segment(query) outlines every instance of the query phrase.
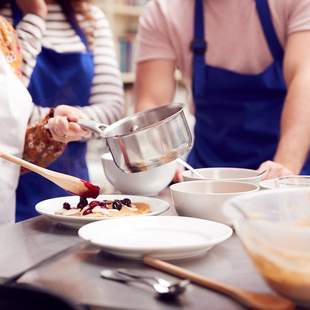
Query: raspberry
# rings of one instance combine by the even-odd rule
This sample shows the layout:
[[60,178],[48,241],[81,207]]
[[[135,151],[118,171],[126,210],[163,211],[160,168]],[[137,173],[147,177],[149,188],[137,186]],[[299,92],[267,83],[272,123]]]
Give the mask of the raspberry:
[[87,215],[92,213],[92,209],[91,208],[87,208],[83,213],[82,215]]
[[98,201],[93,201],[89,203],[89,207],[92,208],[94,208],[100,205],[100,202]]

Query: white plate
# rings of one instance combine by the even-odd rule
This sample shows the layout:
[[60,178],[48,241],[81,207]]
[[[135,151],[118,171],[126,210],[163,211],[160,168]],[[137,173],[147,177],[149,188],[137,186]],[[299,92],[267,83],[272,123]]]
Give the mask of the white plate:
[[[55,214],[55,212],[61,209],[64,202],[68,202],[72,205],[76,205],[79,201],[79,196],[69,196],[67,197],[62,197],[45,200],[38,203],[35,207],[36,211],[41,214],[48,217],[53,220],[59,223],[69,226],[75,227],[79,227],[88,223],[100,220],[107,220],[100,217],[97,218],[95,217],[68,216]],[[142,215],[134,216],[129,217],[151,216],[158,215],[163,213],[169,209],[169,204],[162,200],[149,197],[128,195],[101,195],[96,198],[96,200],[113,200],[117,199],[121,200],[125,198],[129,198],[133,202],[142,202],[150,204],[150,213]],[[113,218],[107,218],[110,219],[116,219],[115,217]]]
[[175,259],[186,258],[202,254],[215,245],[229,238],[232,234],[232,229],[226,225],[215,222],[194,218],[175,216],[162,216],[158,217],[149,217],[121,218],[110,221],[101,221],[89,224],[83,227],[79,230],[79,237],[103,248],[106,252],[123,257],[138,259],[145,255],[151,255],[163,259]]
[[274,189],[278,188],[277,179],[278,178],[273,178],[275,179],[271,179],[265,180],[260,182],[259,184],[262,189]]

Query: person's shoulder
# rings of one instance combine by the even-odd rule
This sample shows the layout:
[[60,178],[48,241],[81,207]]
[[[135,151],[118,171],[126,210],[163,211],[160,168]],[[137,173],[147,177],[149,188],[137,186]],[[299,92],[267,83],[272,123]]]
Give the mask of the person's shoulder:
[[290,34],[295,32],[306,31],[310,31],[310,0],[269,0],[271,4],[271,8],[273,12],[274,17],[278,18],[278,22],[283,25],[286,29],[285,30],[286,34]]
[[104,12],[100,7],[96,5],[91,3],[90,5],[89,3],[89,12],[93,20],[95,20],[97,27],[106,26],[108,25],[108,20],[105,13]]
[[95,19],[106,19],[106,16],[103,10],[98,6],[92,3],[90,4],[89,5],[89,12],[91,16]]
[[295,8],[304,7],[308,7],[310,4],[310,0],[269,0],[276,9],[286,11],[289,15],[290,11],[297,9]]
[[[155,10],[159,10],[164,13],[170,13],[176,10],[182,9],[182,8],[186,2],[190,1],[188,0],[168,0],[170,1],[164,0],[152,0],[148,2],[147,7],[147,8]],[[193,0],[189,0],[191,1]]]
[[183,12],[188,12],[188,8],[192,6],[193,4],[192,5],[193,0],[168,0],[170,1],[164,0],[152,0],[147,3],[147,4],[144,11],[144,16],[150,18],[157,18],[161,20],[165,20],[168,24],[179,17],[184,15]]

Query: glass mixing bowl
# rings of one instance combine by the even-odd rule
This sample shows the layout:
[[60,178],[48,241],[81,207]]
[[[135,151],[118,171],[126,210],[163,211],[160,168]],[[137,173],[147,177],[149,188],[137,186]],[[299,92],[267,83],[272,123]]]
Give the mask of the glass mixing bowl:
[[230,200],[224,205],[224,213],[232,219],[236,232],[243,243],[247,252],[266,281],[276,292],[289,298],[302,305],[310,306],[310,188],[295,188],[291,189],[282,189],[266,191],[261,191],[256,193],[236,197]]
[[277,179],[277,184],[279,188],[298,187],[310,187],[310,176],[307,176],[300,175],[296,176],[291,176],[281,177]]

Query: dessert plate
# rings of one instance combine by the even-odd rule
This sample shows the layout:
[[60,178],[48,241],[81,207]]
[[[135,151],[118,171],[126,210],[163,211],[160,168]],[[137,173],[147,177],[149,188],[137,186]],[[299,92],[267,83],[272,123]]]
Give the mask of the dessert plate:
[[203,254],[217,244],[229,238],[232,234],[232,229],[224,224],[211,221],[194,218],[177,216],[162,216],[158,217],[142,217],[120,218],[110,221],[101,221],[86,225],[79,229],[79,236],[83,239],[88,241],[100,247],[105,251],[111,254],[128,258],[139,259],[146,255],[150,255],[162,259],[181,259]]
[[[80,216],[69,216],[56,214],[62,207],[64,202],[68,202],[71,205],[77,205],[80,198],[77,196],[69,196],[65,197],[62,197],[45,200],[38,203],[35,207],[36,211],[41,214],[56,222],[69,226],[76,227],[80,227],[91,222],[100,220],[113,219],[111,218],[94,217]],[[96,200],[122,200],[128,197],[133,203],[138,202],[147,203],[150,207],[150,212],[146,214],[134,216],[127,216],[126,219],[130,217],[135,217],[152,216],[161,214],[165,212],[170,208],[169,204],[165,201],[158,199],[149,197],[128,195],[101,195],[96,198]],[[113,220],[117,218],[114,216]]]

